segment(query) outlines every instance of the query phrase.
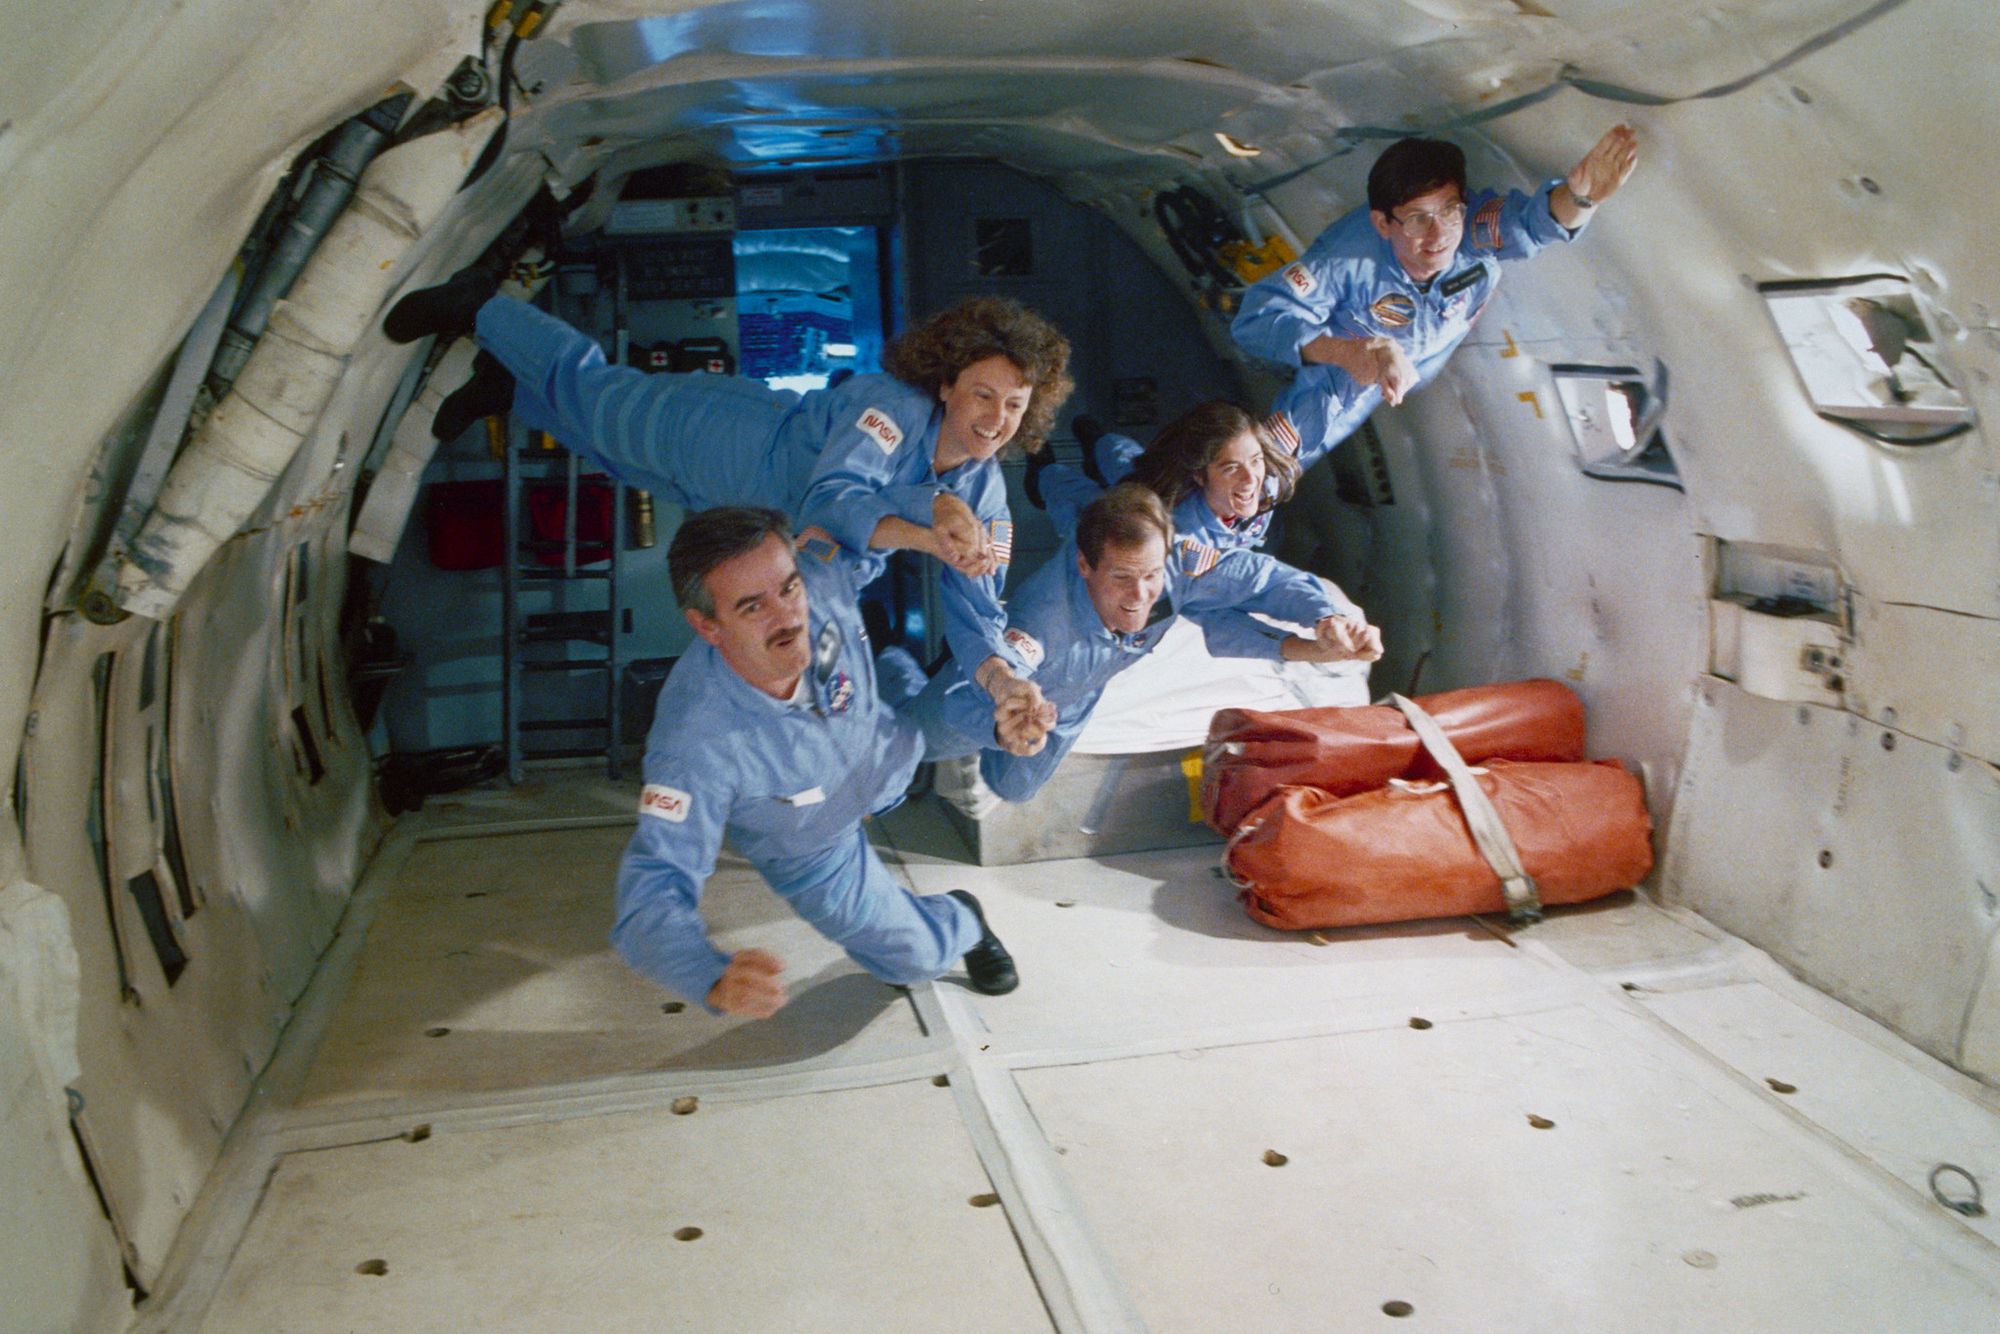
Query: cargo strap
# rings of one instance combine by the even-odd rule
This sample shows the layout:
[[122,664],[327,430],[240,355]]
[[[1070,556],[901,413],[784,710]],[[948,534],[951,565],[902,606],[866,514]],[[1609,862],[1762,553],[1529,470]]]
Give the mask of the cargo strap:
[[1511,923],[1525,926],[1541,919],[1543,914],[1538,888],[1522,867],[1518,852],[1494,805],[1441,727],[1426,711],[1404,696],[1392,693],[1390,697],[1434,760],[1445,771],[1477,847],[1502,884]]

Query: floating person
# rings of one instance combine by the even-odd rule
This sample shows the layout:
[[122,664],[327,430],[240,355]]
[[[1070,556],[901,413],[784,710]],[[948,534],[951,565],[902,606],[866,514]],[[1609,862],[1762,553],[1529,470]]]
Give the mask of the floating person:
[[[1174,524],[1169,564],[1191,579],[1200,576],[1230,551],[1255,549],[1265,538],[1273,508],[1290,497],[1299,474],[1297,463],[1245,409],[1223,400],[1207,400],[1172,421],[1143,449],[1127,437],[1116,438],[1131,446],[1129,480],[1154,492],[1168,508]],[[1027,480],[1030,499],[1046,508],[1059,533],[1074,533],[1081,510],[1106,489],[1076,468],[1031,457]],[[1246,611],[1215,606],[1205,609],[1200,621],[1209,650],[1217,657],[1270,657],[1271,629]],[[1351,656],[1373,660],[1381,655],[1381,634],[1358,612],[1338,617],[1337,638]],[[1118,457],[1129,453],[1119,444]]]
[[861,583],[873,581],[894,549],[922,550],[946,564],[941,589],[945,639],[958,652],[1006,656],[999,596],[1012,548],[1012,525],[997,456],[1010,442],[1037,453],[1071,387],[1068,340],[1042,317],[1012,300],[977,296],[952,305],[896,339],[883,355],[887,373],[864,374],[802,396],[737,376],[652,373],[608,364],[596,340],[523,302],[495,296],[485,270],[471,267],[444,284],[412,293],[390,308],[383,329],[396,342],[472,328],[484,352],[470,381],[440,404],[434,430],[449,439],[481,417],[510,410],[629,484],[694,511],[730,504],[783,509],[801,527],[818,526],[858,558]]
[[[1251,285],[1232,324],[1232,335],[1244,352],[1297,368],[1297,375],[1272,405],[1271,430],[1306,469],[1346,438],[1383,402],[1398,406],[1411,389],[1433,378],[1468,333],[1500,282],[1500,261],[1528,258],[1553,242],[1571,240],[1629,178],[1637,164],[1637,135],[1622,123],[1607,132],[1567,174],[1531,193],[1482,190],[1467,196],[1464,152],[1446,141],[1416,138],[1399,139],[1382,152],[1367,176],[1368,203],[1333,222],[1297,261]],[[1118,481],[1114,459],[1105,476]]]
[[[1107,682],[1155,648],[1173,618],[1154,619],[1155,604],[1166,594],[1172,611],[1199,624],[1217,655],[1325,662],[1381,656],[1380,637],[1356,606],[1329,583],[1254,551],[1234,550],[1190,566],[1169,555],[1177,550],[1167,508],[1151,489],[1127,482],[1110,488],[1082,507],[1070,543],[1020,584],[1008,602],[1007,640],[1029,667],[1022,671],[996,655],[967,667],[954,655],[907,708],[923,728],[928,760],[979,754],[982,779],[1004,800],[1026,801],[1047,781],[1080,735]],[[1294,635],[1250,617],[1251,612],[1315,629],[1311,636]],[[1037,739],[1031,725],[1048,729],[1039,750],[1019,743]]]
[[1109,485],[1101,479],[1110,474],[1148,486],[1168,505],[1178,541],[1192,540],[1219,551],[1259,547],[1268,531],[1272,509],[1292,496],[1300,472],[1296,461],[1248,411],[1223,399],[1203,401],[1162,428],[1150,445],[1106,430],[1081,413],[1071,425],[1085,452],[1083,469],[1052,462],[1047,449],[1029,458],[1024,486],[1031,501],[1047,510],[1060,533],[1073,532],[1077,513]]
[[[669,547],[669,574],[684,614],[700,638],[680,659],[662,687],[647,743],[638,826],[618,869],[613,943],[634,970],[713,1011],[767,1018],[785,1003],[781,959],[759,947],[724,955],[708,938],[698,904],[726,837],[797,913],[875,977],[899,986],[938,977],[963,962],[972,987],[990,995],[1012,991],[1018,970],[969,892],[916,896],[895,880],[867,840],[860,821],[899,803],[923,754],[924,739],[916,724],[881,699],[856,597],[855,558],[831,542],[814,539],[795,552],[788,516],[774,508],[726,507],[688,515]],[[1038,744],[1018,710],[996,709],[988,722],[999,742],[1028,749]]]

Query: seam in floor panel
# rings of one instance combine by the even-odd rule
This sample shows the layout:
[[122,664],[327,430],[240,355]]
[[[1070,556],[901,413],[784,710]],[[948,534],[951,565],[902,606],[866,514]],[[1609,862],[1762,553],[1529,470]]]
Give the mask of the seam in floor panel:
[[976,1152],[1013,1225],[1029,1269],[1057,1329],[1064,1334],[1140,1334],[1145,1328],[1116,1271],[1091,1232],[1082,1207],[1013,1079],[1013,1070],[1004,1057],[989,1057],[978,1048],[984,1029],[966,996],[945,993],[933,983],[911,988],[920,1010],[956,1043],[959,1061],[950,1074],[961,1115]]

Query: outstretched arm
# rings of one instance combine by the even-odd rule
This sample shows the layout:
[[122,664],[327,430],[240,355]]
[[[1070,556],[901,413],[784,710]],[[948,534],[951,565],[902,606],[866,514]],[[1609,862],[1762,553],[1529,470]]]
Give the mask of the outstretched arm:
[[1563,184],[1550,194],[1549,207],[1551,216],[1566,229],[1575,230],[1594,208],[1609,199],[1629,178],[1636,167],[1638,154],[1637,136],[1629,125],[1619,124],[1606,133],[1568,173]]

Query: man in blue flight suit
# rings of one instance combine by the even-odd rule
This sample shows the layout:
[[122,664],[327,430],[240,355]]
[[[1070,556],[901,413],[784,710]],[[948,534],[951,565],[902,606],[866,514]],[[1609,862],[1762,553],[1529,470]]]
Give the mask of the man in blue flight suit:
[[[980,753],[981,777],[1004,800],[1026,801],[1047,781],[1080,734],[1107,682],[1155,648],[1173,619],[1151,620],[1155,602],[1167,593],[1173,610],[1201,624],[1212,654],[1321,662],[1381,656],[1380,637],[1357,608],[1328,583],[1254,551],[1220,552],[1201,543],[1177,543],[1165,506],[1152,490],[1130,483],[1112,487],[1082,508],[1071,543],[1026,580],[1009,600],[1007,638],[1029,669],[1019,673],[999,657],[989,657],[969,671],[954,658],[908,707],[923,727],[928,760]],[[1034,752],[1018,743],[1020,733],[994,727],[997,716],[1047,727],[1046,744]],[[1292,635],[1251,617],[1253,610],[1289,623],[1315,626],[1313,637]]]
[[[969,892],[916,896],[894,880],[867,840],[860,821],[900,802],[924,749],[920,730],[878,697],[876,674],[855,596],[852,560],[834,544],[814,538],[795,554],[788,517],[775,510],[733,506],[689,515],[669,548],[669,572],[684,613],[700,638],[680,659],[661,691],[645,757],[638,826],[619,869],[613,943],[633,969],[716,1012],[768,1017],[785,1003],[781,960],[757,947],[725,956],[708,938],[697,907],[726,835],[789,905],[872,974],[894,985],[938,977],[963,960],[973,988],[993,995],[1014,989],[1016,968]],[[990,724],[999,743],[1030,750],[1040,743],[1017,707],[997,711]]]
[[[1498,285],[1501,261],[1528,258],[1550,243],[1570,240],[1629,177],[1637,162],[1637,135],[1621,124],[1606,133],[1561,181],[1550,181],[1533,193],[1482,190],[1467,196],[1463,151],[1445,141],[1403,138],[1386,149],[1368,173],[1368,207],[1350,212],[1330,225],[1297,261],[1251,286],[1231,327],[1235,341],[1247,353],[1298,368],[1294,381],[1274,402],[1269,426],[1306,469],[1357,429],[1380,402],[1398,405],[1412,388],[1433,378],[1469,331]],[[1108,476],[1131,463],[1099,441],[1098,460]]]

